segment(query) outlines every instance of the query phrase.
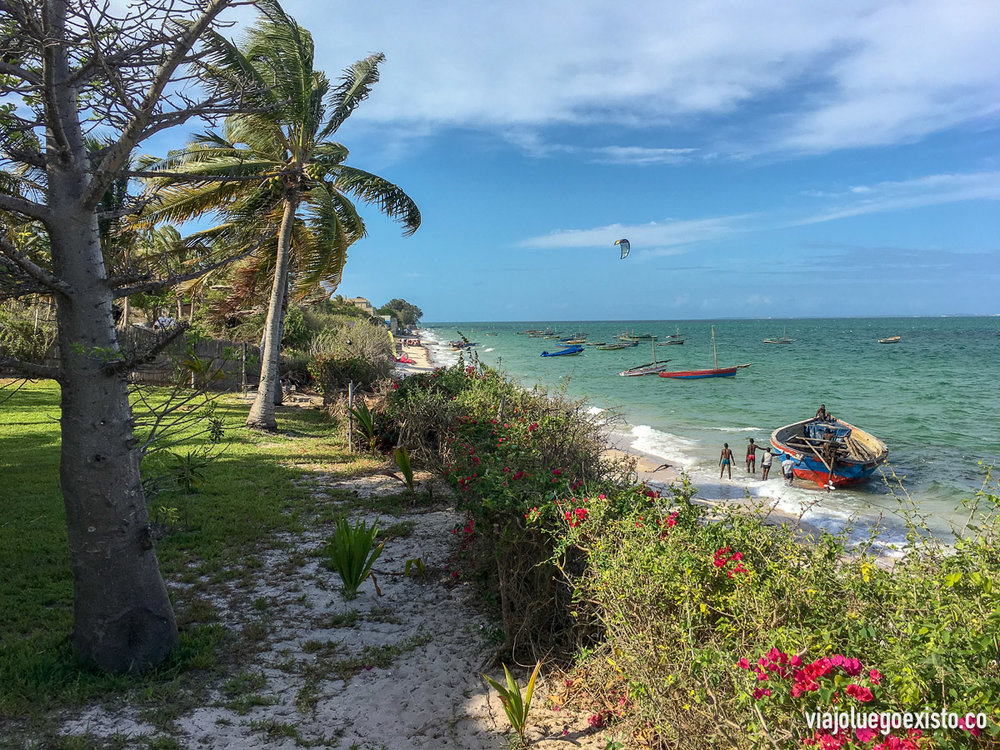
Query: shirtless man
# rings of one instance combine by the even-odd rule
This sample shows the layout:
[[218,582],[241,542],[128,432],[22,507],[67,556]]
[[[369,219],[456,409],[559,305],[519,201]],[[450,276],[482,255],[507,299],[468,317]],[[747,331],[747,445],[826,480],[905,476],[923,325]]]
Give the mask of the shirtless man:
[[724,443],[724,447],[721,452],[720,459],[720,480],[724,474],[728,469],[728,478],[731,479],[731,467],[734,459],[732,450],[729,448],[728,443]]
[[824,421],[827,419],[827,414],[825,404],[821,404],[814,418],[815,420]]
[[749,442],[747,448],[746,459],[747,473],[755,474],[755,470],[756,452],[758,448],[755,443],[753,438],[748,438]]

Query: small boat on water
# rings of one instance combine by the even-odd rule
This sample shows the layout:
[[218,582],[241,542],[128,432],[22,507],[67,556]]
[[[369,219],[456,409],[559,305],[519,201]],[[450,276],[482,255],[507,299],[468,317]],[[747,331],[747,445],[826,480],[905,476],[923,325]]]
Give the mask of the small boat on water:
[[878,343],[883,344],[893,344],[898,343],[902,340],[900,336],[894,336],[878,339]]
[[585,345],[588,346],[594,346],[598,347],[605,346],[607,342],[603,341],[599,341],[601,342],[586,342]]
[[793,473],[797,477],[815,482],[820,486],[828,489],[862,482],[873,474],[878,466],[888,458],[888,448],[882,440],[850,424],[838,419],[825,420],[815,418],[791,424],[774,430],[769,442],[782,456],[786,455],[794,461]]
[[619,376],[630,377],[634,377],[659,373],[666,369],[670,360],[657,361],[656,356],[655,343],[651,339],[651,345],[653,360],[652,362],[641,365],[619,372]]
[[575,346],[571,346],[561,350],[553,352],[543,351],[540,356],[545,357],[568,356],[581,354],[584,350],[582,346],[577,345]]
[[638,341],[633,342],[621,342],[602,345],[597,347],[598,350],[606,351],[619,350],[638,346]]
[[717,350],[713,325],[712,332],[713,351],[715,363],[715,367],[710,369],[663,372],[659,372],[659,376],[664,378],[687,379],[698,379],[720,377],[734,377],[738,369],[747,368],[752,363],[748,363],[735,366],[720,368],[718,366]]
[[789,344],[794,342],[794,339],[788,338],[787,337],[785,328],[783,328],[783,333],[781,337],[772,339],[768,338],[763,340],[763,343],[772,344]]
[[675,334],[671,334],[664,337],[666,339],[656,344],[659,346],[676,345],[683,345],[685,340],[679,333],[679,326],[675,330]]

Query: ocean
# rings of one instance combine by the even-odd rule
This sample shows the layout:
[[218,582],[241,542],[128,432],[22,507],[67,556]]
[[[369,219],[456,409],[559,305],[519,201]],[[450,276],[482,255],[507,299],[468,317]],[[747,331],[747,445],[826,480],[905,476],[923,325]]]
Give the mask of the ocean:
[[[668,321],[528,321],[505,323],[439,323],[420,326],[434,362],[446,365],[458,359],[445,342],[462,334],[477,343],[478,358],[524,383],[566,387],[569,395],[585,398],[593,408],[617,411],[625,420],[614,428],[614,443],[684,469],[704,499],[762,498],[776,502],[779,509],[795,514],[807,508],[806,521],[837,531],[853,518],[854,535],[865,536],[873,521],[883,517],[888,528],[884,540],[894,543],[902,538],[902,527],[894,513],[903,494],[891,476],[893,472],[934,531],[944,534],[963,519],[961,502],[982,486],[982,464],[1000,464],[1000,431],[992,426],[1000,415],[1000,317],[945,317],[927,318],[787,319]],[[746,474],[743,458],[748,437],[766,446],[773,429],[813,416],[822,402],[832,414],[881,438],[889,447],[889,463],[863,485],[828,492],[801,480],[786,488],[776,464],[767,482]],[[679,330],[685,345],[655,347],[657,360],[671,359],[671,370],[713,368],[711,330],[714,325],[719,366],[753,363],[730,378],[679,380],[651,376],[623,378],[617,372],[653,360],[653,348],[648,340],[625,350],[600,351],[590,346],[579,356],[543,358],[540,351],[557,349],[557,341],[518,335],[518,330],[550,328],[566,337],[581,333],[591,341],[607,341],[624,332],[657,334],[660,341]],[[736,456],[732,482],[718,479],[718,462],[723,443],[728,442]],[[787,345],[764,344],[764,339],[784,336],[795,340]],[[898,344],[878,344],[878,338],[901,336]]]

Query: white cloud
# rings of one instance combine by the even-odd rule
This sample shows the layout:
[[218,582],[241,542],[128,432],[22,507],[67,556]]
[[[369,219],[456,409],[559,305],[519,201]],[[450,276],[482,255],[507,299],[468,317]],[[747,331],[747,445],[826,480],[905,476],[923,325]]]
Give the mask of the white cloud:
[[1000,171],[929,175],[905,181],[888,181],[866,186],[854,186],[838,194],[824,191],[814,193],[831,204],[822,210],[791,217],[762,212],[684,220],[671,220],[634,225],[615,224],[587,229],[558,230],[522,241],[520,247],[559,249],[600,247],[608,246],[621,237],[629,238],[633,251],[642,250],[650,256],[679,254],[675,247],[722,239],[735,234],[778,229],[822,223],[857,216],[972,200],[1000,200]]
[[639,225],[615,224],[587,229],[557,230],[549,234],[527,239],[519,244],[523,247],[553,249],[611,247],[617,239],[628,238],[634,251],[652,248],[651,252],[661,255],[676,254],[665,249],[676,246],[722,238],[738,231],[749,216],[729,216],[694,220],[653,222]]
[[[728,147],[734,152],[825,151],[848,147],[912,141],[941,130],[996,117],[1000,100],[1000,56],[996,52],[1000,21],[995,0],[964,0],[960,4],[929,0],[770,0],[705,0],[696,4],[645,0],[622,4],[609,0],[580,3],[569,0],[514,0],[504,3],[419,2],[407,0],[387,4],[288,0],[286,7],[317,37],[318,65],[332,75],[357,58],[378,50],[387,53],[382,79],[371,99],[351,118],[388,124],[472,127],[498,131],[513,127],[534,129],[556,124],[620,124],[661,142],[650,129],[697,123],[711,116],[739,116],[739,131]],[[654,142],[646,150],[616,152],[619,159],[670,161],[674,154]],[[599,157],[599,149],[579,152],[586,158]]]

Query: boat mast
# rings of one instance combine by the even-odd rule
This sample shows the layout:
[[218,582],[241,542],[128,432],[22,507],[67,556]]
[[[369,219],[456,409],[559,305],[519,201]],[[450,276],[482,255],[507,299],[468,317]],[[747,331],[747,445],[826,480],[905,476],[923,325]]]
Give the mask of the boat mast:
[[711,328],[712,335],[713,349],[715,365],[715,369],[718,369],[717,351],[715,335],[714,330],[714,324]]

